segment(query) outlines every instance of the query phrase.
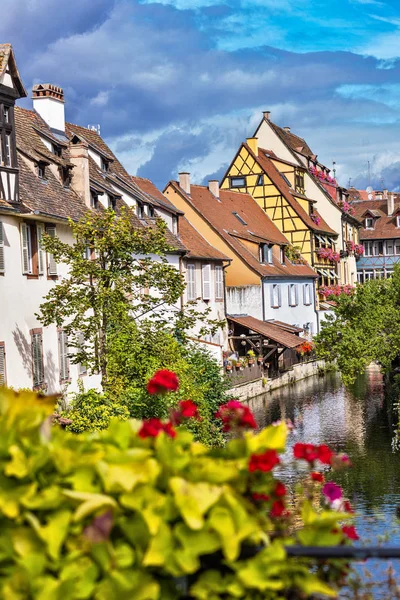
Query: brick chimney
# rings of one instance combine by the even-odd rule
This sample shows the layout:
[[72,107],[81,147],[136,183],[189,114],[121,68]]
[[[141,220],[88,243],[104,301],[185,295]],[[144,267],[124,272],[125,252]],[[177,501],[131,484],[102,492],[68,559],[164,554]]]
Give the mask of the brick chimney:
[[220,195],[219,181],[217,180],[209,180],[208,184],[208,188],[211,193],[217,198],[219,199]]
[[269,120],[270,120],[270,117],[271,111],[263,111],[263,115],[264,119]]
[[247,138],[246,141],[248,145],[252,151],[257,157],[258,153],[258,139],[257,137],[253,137],[251,138]]
[[191,188],[190,179],[190,173],[186,172],[180,172],[179,175],[179,185],[185,193],[189,194],[190,195]]
[[74,166],[72,173],[71,186],[74,191],[84,200],[85,204],[88,208],[91,208],[91,201],[89,177],[89,162],[88,147],[86,143],[80,141],[74,144],[70,143],[69,147],[70,155],[70,161]]
[[388,191],[389,190],[385,189],[383,191],[383,199],[387,200],[388,198]]
[[38,113],[51,129],[63,132],[65,131],[65,120],[64,97],[63,89],[52,84],[38,84],[34,86],[32,91],[33,105],[34,110]]
[[392,192],[388,192],[387,195],[387,210],[388,216],[392,216],[394,212],[394,193]]

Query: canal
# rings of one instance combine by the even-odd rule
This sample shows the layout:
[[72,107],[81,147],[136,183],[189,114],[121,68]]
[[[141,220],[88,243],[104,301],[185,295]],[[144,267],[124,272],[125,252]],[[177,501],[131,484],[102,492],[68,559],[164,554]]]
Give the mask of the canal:
[[[400,505],[400,451],[392,452],[393,431],[391,401],[386,396],[383,378],[377,366],[371,366],[351,389],[345,389],[338,373],[329,373],[322,377],[315,376],[253,399],[249,403],[261,428],[278,420],[290,418],[295,424],[295,432],[289,436],[289,448],[279,475],[288,485],[294,484],[299,475],[290,459],[292,446],[299,440],[316,444],[326,443],[336,451],[347,452],[352,462],[352,468],[332,474],[332,478],[343,487],[345,494],[356,508],[356,526],[360,536],[360,544],[369,545],[379,544],[400,546],[400,522],[396,518],[396,510]],[[382,581],[388,565],[386,561],[368,561],[368,568],[372,573],[374,582]],[[392,561],[398,585],[400,585],[400,560]],[[389,598],[378,586],[374,587],[373,598]],[[358,571],[364,574],[364,567],[358,566]]]

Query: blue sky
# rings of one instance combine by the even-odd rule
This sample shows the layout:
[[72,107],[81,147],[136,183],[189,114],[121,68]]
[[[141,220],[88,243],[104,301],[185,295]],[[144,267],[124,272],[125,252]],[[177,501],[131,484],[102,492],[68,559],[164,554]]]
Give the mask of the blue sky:
[[21,74],[28,89],[37,82],[53,82],[65,89],[67,118],[82,125],[100,123],[103,135],[131,173],[149,177],[161,188],[181,170],[189,170],[197,183],[222,174],[241,141],[253,133],[263,110],[271,110],[273,120],[306,138],[313,151],[329,166],[336,160],[339,180],[345,186],[350,181],[361,188],[368,185],[368,160],[372,167],[372,185],[400,191],[400,2],[392,0],[137,0],[2,0],[2,18],[0,24],[0,41],[13,43]]

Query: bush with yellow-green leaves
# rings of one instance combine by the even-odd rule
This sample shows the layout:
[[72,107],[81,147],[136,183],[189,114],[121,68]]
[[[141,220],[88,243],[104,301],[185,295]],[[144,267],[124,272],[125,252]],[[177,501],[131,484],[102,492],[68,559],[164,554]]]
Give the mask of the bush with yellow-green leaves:
[[[198,600],[239,599],[257,600],[275,598],[306,597],[319,593],[333,596],[343,565],[313,569],[312,559],[288,559],[284,547],[297,542],[320,544],[348,544],[350,536],[341,523],[352,516],[326,499],[316,508],[315,498],[320,496],[322,478],[309,477],[299,513],[290,506],[284,485],[274,477],[273,472],[285,447],[287,428],[285,424],[271,426],[256,434],[249,431],[256,423],[247,408],[232,400],[220,408],[217,415],[225,428],[239,434],[222,448],[209,448],[195,441],[184,425],[187,419],[200,418],[192,401],[182,401],[166,423],[154,418],[144,422],[112,420],[108,430],[92,433],[74,434],[51,422],[55,399],[30,392],[16,392],[0,388],[0,599],[5,600],[168,600],[187,598]],[[332,463],[334,456],[326,448],[310,454],[310,449],[298,448],[299,457],[316,467],[319,460]],[[290,521],[302,517],[303,525],[298,534]],[[154,391],[163,393],[157,386],[162,380],[155,378]]]

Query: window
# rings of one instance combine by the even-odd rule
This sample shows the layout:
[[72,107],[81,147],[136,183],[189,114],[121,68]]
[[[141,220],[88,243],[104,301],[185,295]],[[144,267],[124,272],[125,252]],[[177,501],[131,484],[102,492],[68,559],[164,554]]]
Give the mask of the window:
[[[373,243],[369,241],[364,243],[365,252],[365,256],[372,256],[373,254]],[[400,252],[400,248],[399,246],[399,250]],[[399,241],[400,243],[400,240]]]
[[144,206],[143,205],[138,203],[137,206],[137,216],[140,218],[144,218],[145,216]]
[[264,244],[260,244],[260,262],[263,263],[268,264],[272,264],[273,262],[273,258],[272,245]]
[[281,173],[280,174],[281,176],[289,187],[292,188],[292,185],[290,181],[285,174]]
[[203,300],[209,300],[211,297],[211,264],[207,264],[202,266],[202,294]]
[[396,255],[400,255],[400,239],[396,239],[395,242],[395,253]]
[[191,301],[196,299],[196,283],[195,279],[196,273],[195,265],[193,264],[188,264],[187,267],[186,275],[187,281],[187,297],[188,301]]
[[173,234],[177,234],[178,232],[178,218],[177,216],[173,216],[172,219],[172,232]]
[[[45,274],[45,252],[42,247],[42,237],[45,231],[50,237],[55,237],[56,233],[56,226],[48,226],[44,227],[44,224],[38,223],[21,223],[21,242],[22,264],[22,270],[23,274],[33,277]],[[47,253],[47,276],[53,276],[57,275],[57,266],[52,255]]]
[[149,205],[148,204],[147,211],[148,215],[151,219],[152,218],[156,215],[155,214],[153,206]]
[[42,330],[41,329],[37,330],[31,330],[31,335],[32,366],[33,383],[33,387],[35,388],[43,385],[44,381],[44,372],[43,349]]
[[61,167],[60,171],[61,175],[62,183],[65,188],[69,188],[71,183],[71,171],[69,167]]
[[64,382],[69,380],[69,367],[68,344],[68,339],[67,335],[65,331],[62,330],[58,332],[58,342],[59,360],[60,382]]
[[223,299],[224,295],[224,290],[223,271],[223,267],[219,266],[215,266],[215,290],[216,288],[215,295],[216,299],[220,300]]
[[[48,276],[56,276],[57,274],[57,263],[56,263],[52,254],[47,254],[47,272]],[[46,226],[46,233],[51,237],[56,237],[56,227],[54,226]]]
[[15,166],[15,157],[13,131],[13,108],[0,103],[0,165],[12,167]]
[[37,171],[38,173],[38,177],[42,179],[45,179],[46,177],[45,167],[44,163],[38,163]]
[[372,218],[366,218],[365,221],[365,228],[368,229],[374,229],[374,219]]
[[305,173],[296,171],[295,176],[295,183],[296,191],[305,193],[304,192],[304,174]]
[[258,177],[257,182],[256,186],[257,184],[257,186],[262,185],[263,185],[263,176],[261,173]]
[[53,154],[59,157],[63,156],[62,155],[62,150],[60,146],[56,144],[53,143],[52,146],[52,150]]
[[304,283],[303,292],[303,297],[304,305],[311,305],[312,303],[312,291],[311,284],[309,283],[305,284]]
[[109,171],[109,162],[103,158],[101,156],[101,167],[102,171],[107,172]]
[[91,206],[92,208],[97,209],[98,207],[98,195],[95,191],[91,190],[90,193],[91,196],[90,200]]
[[246,185],[246,178],[244,177],[231,177],[230,180],[230,186],[231,188],[236,187],[245,187]]
[[281,293],[280,284],[273,284],[271,287],[271,307],[274,308],[279,308],[281,305]]
[[110,195],[108,197],[108,207],[115,211],[116,207],[116,198]]
[[288,296],[289,306],[297,306],[298,302],[298,295],[297,284],[289,284],[288,289]]
[[5,386],[7,381],[6,376],[6,363],[5,348],[5,344],[4,342],[0,342],[0,386]]
[[280,261],[283,265],[285,262],[285,249],[282,245],[280,248]]
[[385,255],[391,256],[394,255],[394,244],[393,240],[387,240],[385,244]]
[[396,218],[396,227],[400,227],[400,215],[397,215]]
[[4,247],[4,227],[2,222],[0,220],[0,274],[4,274],[5,272],[5,266]]
[[233,211],[232,214],[238,219],[241,224],[247,226],[247,222],[244,220],[242,216],[237,213],[238,212]]

